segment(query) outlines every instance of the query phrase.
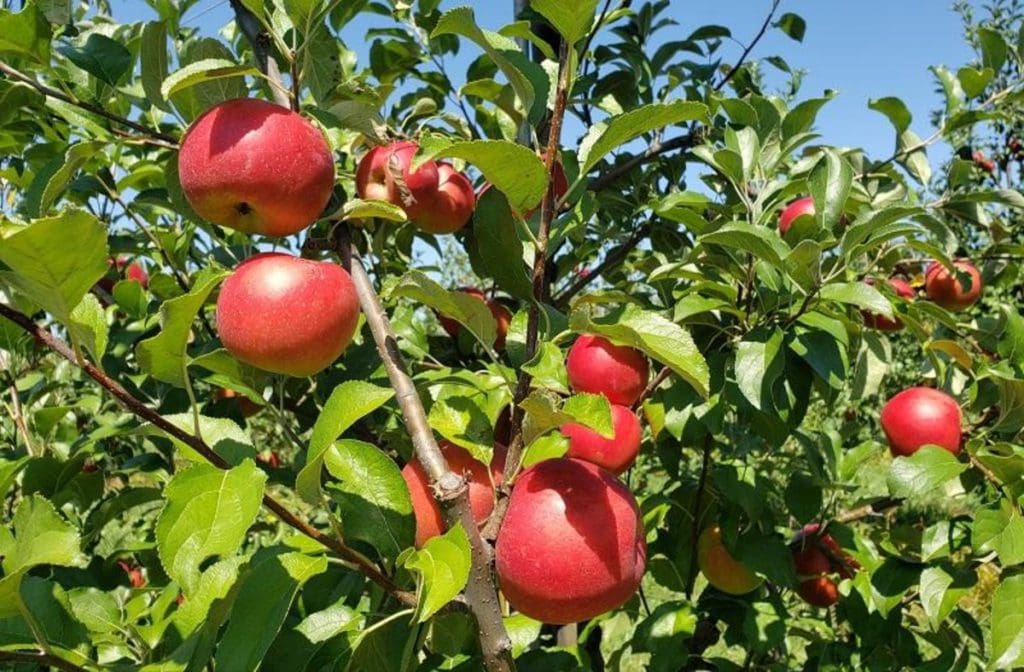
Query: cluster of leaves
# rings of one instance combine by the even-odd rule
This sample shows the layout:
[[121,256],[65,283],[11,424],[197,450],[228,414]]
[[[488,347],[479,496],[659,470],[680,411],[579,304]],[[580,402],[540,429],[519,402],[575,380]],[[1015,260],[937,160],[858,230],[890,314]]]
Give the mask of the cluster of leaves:
[[[556,427],[570,419],[607,431],[608,404],[568,390],[562,358],[574,334],[598,333],[640,349],[667,373],[642,407],[650,431],[628,482],[641,503],[651,551],[641,599],[581,627],[578,647],[558,648],[553,631],[516,613],[504,619],[520,669],[674,669],[706,659],[719,666],[957,669],[1023,666],[1024,540],[1024,319],[1020,314],[1020,195],[1006,170],[1000,184],[957,156],[934,175],[927,149],[1013,133],[1020,127],[1021,17],[1013,1],[986,22],[966,22],[978,59],[957,70],[934,69],[946,97],[933,134],[923,140],[898,97],[871,101],[895,128],[894,155],[880,159],[822,144],[813,125],[828,96],[796,101],[800,74],[780,58],[724,64],[725,26],[699,26],[683,40],[667,0],[636,3],[533,1],[527,15],[496,32],[479,27],[469,7],[441,11],[438,2],[232,1],[260,27],[257,49],[234,27],[215,40],[181,23],[190,3],[151,2],[159,20],[123,25],[105,6],[27,0],[19,10],[0,8],[0,302],[71,342],[70,359],[59,357],[9,319],[0,318],[0,359],[5,393],[0,470],[5,525],[0,530],[0,660],[56,660],[72,669],[480,669],[475,627],[455,601],[470,576],[470,544],[459,526],[415,551],[411,500],[398,469],[412,448],[368,328],[335,366],[311,380],[272,378],[237,362],[220,347],[209,321],[217,285],[240,259],[273,245],[298,251],[300,241],[253,241],[206,224],[189,209],[177,180],[175,145],[187,123],[216,102],[247,95],[282,95],[263,65],[263,49],[288,77],[296,104],[324,129],[339,162],[336,198],[308,238],[324,238],[335,222],[358,222],[354,239],[370,266],[436,434],[489,463],[501,412],[512,402],[521,371],[533,379],[522,409],[526,464],[566,450]],[[401,223],[392,208],[352,199],[354,165],[369,144],[399,135],[416,136],[425,156],[448,157],[494,188],[481,198],[472,225],[444,244]],[[890,392],[924,382],[948,389],[964,406],[969,427],[963,460],[934,448],[892,461],[880,440],[876,411]],[[787,541],[806,522],[831,522],[829,530],[862,566],[828,617],[798,600]],[[570,45],[568,112],[587,126],[561,153],[572,186],[542,244],[537,216],[523,220],[547,188],[540,150],[556,97],[558,39]],[[952,314],[927,301],[897,302],[877,279],[900,273],[920,285],[924,261],[972,257],[985,273],[985,298],[969,312]],[[700,580],[694,564],[695,533],[717,521],[734,556],[769,579],[765,588],[742,598],[724,596]],[[430,263],[444,251],[516,307],[505,352],[494,352],[495,322],[483,304],[442,287]],[[122,253],[149,268],[148,287],[124,279],[107,292],[92,289]],[[371,32],[363,60],[339,38],[361,13],[390,23]],[[777,213],[790,199],[810,194],[817,210],[780,237]],[[908,328],[895,339],[864,328],[860,311],[898,317]],[[454,343],[422,306],[454,318],[470,338]],[[110,380],[155,411],[162,424],[115,400]],[[771,25],[799,41],[806,28],[799,16],[783,13]],[[475,55],[456,85],[446,68],[462,50]],[[549,285],[538,297],[530,280],[539,249]],[[787,78],[781,94],[767,90],[765,65]],[[401,591],[370,582],[360,568],[372,567]],[[541,314],[536,349],[529,332],[532,306]],[[324,535],[342,541],[351,554],[341,559]],[[212,448],[220,464],[212,464],[189,436]]]

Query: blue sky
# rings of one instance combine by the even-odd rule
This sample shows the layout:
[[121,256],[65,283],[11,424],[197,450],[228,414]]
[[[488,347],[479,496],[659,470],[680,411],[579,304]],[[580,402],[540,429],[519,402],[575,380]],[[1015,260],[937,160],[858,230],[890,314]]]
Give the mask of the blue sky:
[[[892,128],[883,116],[866,108],[869,99],[893,95],[902,98],[914,114],[913,129],[923,137],[930,134],[929,112],[940,104],[928,66],[941,63],[956,68],[972,56],[962,37],[959,19],[951,10],[951,0],[858,0],[854,3],[823,0],[783,0],[779,11],[799,13],[808,22],[804,43],[794,42],[777,30],[771,30],[755,49],[755,56],[780,55],[792,66],[808,70],[800,97],[815,97],[830,87],[839,91],[839,96],[824,108],[818,119],[818,129],[827,144],[864,147],[873,157],[887,156],[895,148]],[[711,23],[729,26],[735,38],[745,43],[756,33],[770,5],[770,0],[716,0],[712,2],[688,2],[673,0],[668,13],[680,23],[677,35],[684,36],[700,25]],[[200,27],[204,33],[213,34],[232,18],[227,0],[202,0],[186,14],[184,24]],[[512,0],[444,0],[442,8],[468,4],[474,7],[480,24],[494,30],[512,19]],[[142,0],[113,0],[114,15],[121,21],[146,20],[156,16]],[[381,17],[367,17],[347,27],[343,36],[348,46],[365,55],[365,30],[372,25],[387,25]],[[582,128],[569,126],[563,144],[571,146]],[[726,53],[735,58],[742,48],[734,43],[726,45]],[[463,53],[475,56],[475,47],[466,44]],[[462,69],[457,62],[451,69],[454,78]],[[665,30],[663,39],[676,37]]]

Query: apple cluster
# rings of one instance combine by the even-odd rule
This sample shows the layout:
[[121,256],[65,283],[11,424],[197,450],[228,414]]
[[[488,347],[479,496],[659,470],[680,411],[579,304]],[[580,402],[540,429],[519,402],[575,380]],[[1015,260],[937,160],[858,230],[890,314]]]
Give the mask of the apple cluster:
[[[244,233],[278,237],[295,234],[313,224],[328,205],[335,182],[333,155],[322,133],[301,115],[274,104],[256,99],[236,99],[214,106],[192,123],[182,142],[177,164],[183,192],[196,213],[209,221]],[[353,281],[341,266],[276,252],[256,254],[239,264],[221,286],[216,309],[217,330],[224,347],[240,361],[270,372],[300,377],[315,375],[335,361],[351,342],[358,322],[359,305]]]
[[419,148],[416,142],[402,141],[374,148],[363,157],[358,166],[356,176],[356,189],[360,198],[386,201],[403,209],[409,221],[426,233],[440,234],[453,233],[467,224],[475,210],[476,198],[472,184],[466,176],[456,171],[450,163],[428,160],[417,167],[413,166],[413,159]]
[[791,545],[794,568],[799,582],[798,593],[809,604],[820,607],[829,607],[837,602],[839,596],[835,578],[852,578],[854,572],[860,568],[859,563],[845,552],[834,538],[822,529],[820,524],[809,524],[795,537]]

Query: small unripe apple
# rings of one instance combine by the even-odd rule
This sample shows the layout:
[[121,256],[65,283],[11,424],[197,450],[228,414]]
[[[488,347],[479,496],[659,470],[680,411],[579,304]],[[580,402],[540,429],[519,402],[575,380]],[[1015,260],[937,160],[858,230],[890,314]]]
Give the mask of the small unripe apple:
[[734,595],[741,595],[751,592],[763,583],[763,579],[734,558],[724,546],[719,525],[715,524],[704,529],[698,539],[697,554],[698,566],[710,584],[723,592]]
[[359,319],[359,304],[354,285],[346,271],[337,264],[304,259],[280,253],[262,253],[248,259],[238,266],[221,287],[216,313],[217,330],[226,349],[239,360],[265,370],[297,377],[311,376],[326,368],[338,358],[352,340]]
[[794,201],[787,206],[781,213],[779,221],[779,232],[784,236],[791,227],[794,221],[799,217],[804,215],[813,217],[816,213],[815,212],[814,198],[809,196]]
[[938,305],[950,311],[962,311],[974,304],[979,298],[983,288],[981,276],[977,268],[967,260],[955,261],[953,265],[959,271],[968,274],[971,280],[969,289],[965,289],[956,274],[949,271],[945,266],[938,262],[934,262],[928,267],[925,277],[925,287],[928,298]]
[[587,334],[577,338],[568,354],[566,365],[569,382],[574,391],[598,394],[602,394],[613,404],[631,406],[638,401],[648,383],[649,367],[647,360],[641,352],[628,346],[619,346],[600,336]]
[[833,580],[825,576],[819,576],[819,577],[807,580],[800,583],[798,590],[798,594],[808,603],[814,606],[825,608],[829,607],[838,602],[839,596],[837,586]]
[[[461,292],[485,302],[491,313],[496,323],[496,336],[493,348],[499,352],[505,350],[505,344],[512,317],[511,311],[498,301],[493,299],[488,300],[485,295],[480,289],[468,286],[459,288]],[[457,338],[462,326],[455,320],[440,314],[438,317],[442,327],[450,337]]]
[[926,387],[914,387],[899,392],[886,403],[881,412],[880,421],[888,440],[892,456],[909,456],[925,445],[937,445],[956,455],[960,450],[962,431],[962,423],[960,407],[952,397],[941,391]]
[[580,459],[596,464],[618,475],[630,468],[635,461],[641,445],[642,432],[639,420],[630,408],[615,404],[610,404],[614,437],[610,439],[579,423],[566,423],[561,428],[561,433],[569,439],[568,457]]
[[193,122],[181,143],[178,166],[181,185],[187,199],[198,214],[211,222],[246,233],[254,233],[270,236],[287,236],[301,231],[317,220],[330,200],[335,180],[333,156],[323,134],[301,115],[269,102],[255,99],[235,99],[216,105]]
[[360,198],[387,201],[404,209],[408,216],[410,208],[415,210],[418,203],[431,201],[439,188],[440,181],[438,165],[435,161],[427,161],[414,171],[410,169],[419,145],[412,141],[400,141],[373,148],[361,160],[357,168],[356,179],[356,189]]
[[[890,319],[880,315],[862,311],[861,313],[865,326],[882,331],[891,332],[902,330],[904,326],[902,322],[897,318]],[[916,294],[913,288],[906,280],[899,278],[891,278],[886,281],[894,291],[898,297],[905,299],[913,299]],[[874,279],[868,279],[864,281],[869,284],[874,284]]]
[[563,624],[586,620],[621,606],[637,591],[646,566],[646,546],[644,529],[636,502],[627,488],[609,472],[588,462],[569,458],[558,458],[539,462],[523,472],[516,481],[509,500],[507,512],[496,541],[495,558],[501,589],[512,606],[527,616],[546,623]]
[[438,181],[438,189],[426,198],[406,207],[406,212],[411,222],[422,231],[434,234],[443,234],[452,233],[462,228],[469,222],[476,204],[476,196],[471,182],[463,174],[458,172],[449,163],[437,162]]
[[[465,449],[446,441],[440,441],[438,445],[451,471],[464,476],[468,482],[470,506],[475,520],[478,524],[484,523],[494,508],[494,486],[492,482],[496,475],[500,476],[493,461],[490,469],[476,459]],[[430,539],[443,533],[446,528],[441,508],[431,492],[430,482],[424,470],[417,460],[411,459],[403,468],[401,473],[409,489],[416,523],[416,547],[421,547]]]

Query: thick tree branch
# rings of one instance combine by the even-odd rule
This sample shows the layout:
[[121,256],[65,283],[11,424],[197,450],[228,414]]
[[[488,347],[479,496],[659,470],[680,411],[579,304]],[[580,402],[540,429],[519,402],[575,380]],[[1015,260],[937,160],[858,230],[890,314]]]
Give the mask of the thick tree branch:
[[372,334],[402,412],[404,424],[413,444],[415,456],[430,480],[435,497],[443,508],[449,526],[461,523],[469,538],[472,558],[471,573],[465,592],[467,605],[476,618],[484,663],[488,672],[506,672],[515,669],[511,654],[511,640],[505,630],[491,570],[491,550],[481,537],[469,504],[467,483],[464,477],[451,471],[436,442],[418,392],[408,372],[394,332],[356,249],[351,244],[346,226],[342,223],[335,228],[336,250],[342,257],[349,269],[366,322]]
[[[283,107],[292,109],[292,102],[288,93],[289,89],[284,86],[279,67],[271,52],[272,38],[267,34],[258,18],[246,7],[241,0],[230,0],[230,4],[235,14],[237,25],[252,47],[257,64],[260,70],[265,73],[270,83],[270,90],[275,102]],[[297,90],[297,83],[293,83]]]
[[0,71],[9,77],[30,86],[45,96],[57,99],[75,106],[119,124],[137,131],[148,137],[168,143],[172,147],[177,147],[178,139],[136,122],[112,113],[100,106],[79,100],[60,91],[46,86],[40,83],[33,78],[17,70],[4,62],[0,61]]
[[[0,303],[0,315],[18,326],[54,352],[78,367],[105,389],[135,415],[187,445],[216,467],[227,470],[231,466],[202,439],[181,429],[150,408],[90,362],[79,358],[68,344],[54,336],[27,316],[6,304]],[[277,516],[282,522],[326,547],[406,605],[416,605],[415,594],[402,590],[387,576],[361,555],[338,540],[319,531],[290,511],[285,506],[270,495],[263,495],[263,505]]]

